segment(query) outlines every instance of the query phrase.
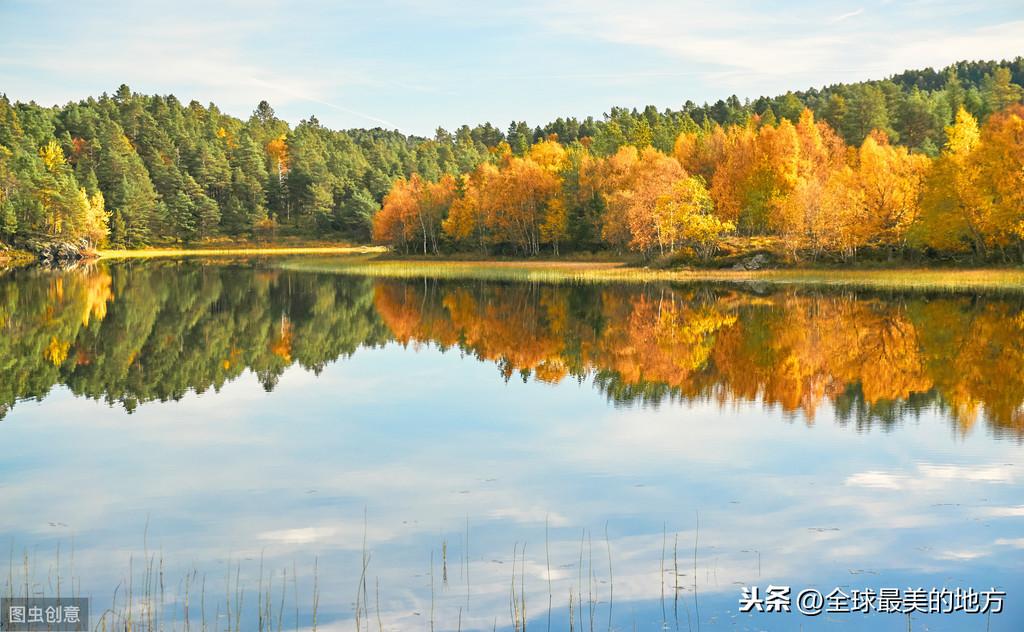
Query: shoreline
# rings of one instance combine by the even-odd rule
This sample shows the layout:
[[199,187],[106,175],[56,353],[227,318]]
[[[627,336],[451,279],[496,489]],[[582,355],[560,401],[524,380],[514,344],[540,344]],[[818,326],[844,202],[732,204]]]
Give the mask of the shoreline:
[[191,248],[116,249],[101,249],[94,252],[93,260],[114,259],[134,259],[209,256],[264,256],[330,254],[377,254],[386,252],[386,248],[379,246],[289,246],[243,247]]
[[[615,260],[592,256],[558,259],[494,259],[428,258],[394,255],[386,247],[365,245],[266,246],[228,245],[224,247],[196,248],[103,249],[93,251],[86,261],[215,257],[297,257],[277,264],[288,270],[361,275],[391,278],[423,278],[543,282],[627,282],[638,283],[661,282],[711,282],[873,288],[877,289],[1000,290],[1024,292],[1024,267],[924,267],[920,266],[856,268],[800,267],[745,270],[689,268],[656,268],[640,266],[626,258]],[[35,259],[30,253],[7,251],[14,256],[0,259],[0,269],[11,269],[33,264]]]
[[346,261],[316,258],[283,262],[280,267],[288,270],[357,275],[388,278],[422,278],[563,283],[600,283],[615,282],[638,283],[667,282],[698,283],[760,283],[783,285],[908,290],[940,290],[949,291],[1000,290],[1024,293],[1024,267],[992,268],[930,268],[914,267],[879,269],[778,268],[758,270],[719,270],[692,268],[660,269],[634,266],[626,262],[588,261],[423,260],[369,257]]
[[18,249],[9,249],[5,250],[0,250],[0,271],[10,269],[31,265],[37,261],[37,257],[33,254],[27,251]]

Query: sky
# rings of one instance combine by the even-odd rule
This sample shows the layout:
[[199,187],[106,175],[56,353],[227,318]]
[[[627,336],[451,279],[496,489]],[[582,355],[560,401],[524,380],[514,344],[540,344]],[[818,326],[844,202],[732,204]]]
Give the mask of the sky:
[[745,99],[842,82],[882,78],[909,68],[940,67],[961,59],[1003,59],[1024,54],[1024,4],[1020,0],[873,2],[704,2],[652,0],[464,1],[193,0],[114,2],[47,0],[0,0],[0,91],[13,99],[53,105],[114,91],[123,83],[142,93],[174,94],[184,101],[214,102],[225,112],[245,118],[262,98],[269,101],[280,117],[293,123],[313,115],[330,128],[385,127],[421,135],[489,121],[505,129],[513,119],[541,125],[560,116],[599,117],[613,106],[679,108],[685,101],[710,102],[735,94]]

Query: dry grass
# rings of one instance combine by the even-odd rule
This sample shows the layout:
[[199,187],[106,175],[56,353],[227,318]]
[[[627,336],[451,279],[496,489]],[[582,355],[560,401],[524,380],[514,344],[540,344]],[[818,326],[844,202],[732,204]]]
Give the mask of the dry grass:
[[117,250],[99,250],[95,253],[102,259],[168,258],[202,256],[269,256],[292,255],[345,255],[382,253],[386,251],[384,247],[366,246],[296,246],[294,247],[262,247],[171,249],[159,249]]
[[1024,268],[992,269],[926,269],[922,268],[883,270],[802,270],[798,269],[751,271],[713,270],[661,270],[629,266],[623,263],[590,262],[430,261],[380,260],[372,256],[338,258],[306,258],[282,262],[281,267],[291,270],[322,272],[392,278],[423,278],[496,280],[561,283],[647,282],[697,282],[760,283],[817,286],[831,286],[901,290],[985,290],[1024,291]]
[[296,256],[279,264],[283,269],[392,278],[415,278],[464,279],[558,283],[603,283],[698,282],[757,283],[895,290],[977,291],[981,290],[1024,291],[1024,268],[945,269],[915,268],[881,270],[833,269],[783,269],[752,271],[687,269],[656,269],[609,261],[511,261],[392,259],[379,257],[388,249],[374,246],[282,246],[278,247],[238,247],[181,249],[101,250],[96,253],[102,259],[123,259],[236,256]]

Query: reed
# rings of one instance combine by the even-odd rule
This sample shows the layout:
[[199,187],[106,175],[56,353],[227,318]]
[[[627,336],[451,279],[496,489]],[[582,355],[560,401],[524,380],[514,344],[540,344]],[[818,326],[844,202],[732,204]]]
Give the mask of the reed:
[[612,619],[614,599],[614,579],[612,567],[612,557],[611,546],[608,531],[608,524],[606,521],[605,526],[605,538],[608,561],[609,592],[608,611],[608,632],[611,632],[612,628]]
[[[361,620],[363,616],[368,616],[367,593],[366,581],[368,568],[370,563],[370,556],[367,546],[367,511],[364,506],[363,536],[362,541],[361,572],[357,585],[357,591],[355,599],[355,625],[357,632],[362,630]],[[377,586],[378,614],[379,621],[379,579]]]
[[589,617],[589,626],[590,632],[594,632],[594,628],[596,609],[596,601],[594,591],[594,584],[596,579],[593,568],[593,552],[591,535],[588,529],[587,537],[588,559],[588,587],[589,593],[588,597]]
[[[380,602],[380,585],[379,578],[375,578],[376,607],[376,611],[378,627],[379,632],[384,632],[383,623],[381,615]],[[462,608],[459,609],[460,615],[460,621]]]
[[[526,547],[525,542],[520,550],[517,542],[514,546],[512,562],[512,574],[510,592],[510,614],[514,632],[526,632],[527,624],[526,595],[525,587],[526,561],[525,555]],[[517,590],[516,581],[517,577],[516,570],[517,563],[519,567],[519,586]]]
[[582,608],[582,601],[583,587],[582,583],[583,569],[583,563],[584,543],[586,532],[585,528],[581,532],[578,567],[578,577],[577,596],[578,606],[577,610],[579,618],[579,626],[581,630],[583,629]]
[[[146,543],[142,565],[134,554],[129,555],[127,576],[115,586],[109,607],[94,613],[94,630],[128,632],[188,632],[213,629],[229,632],[240,632],[244,629],[255,629],[264,632],[282,631],[288,583],[287,570],[282,571],[280,586],[281,593],[276,611],[271,596],[275,587],[275,572],[266,573],[261,555],[255,612],[247,609],[245,596],[248,590],[242,582],[241,563],[228,563],[224,581],[225,593],[216,610],[214,626],[210,626],[207,617],[207,597],[206,576],[194,568],[188,569],[176,583],[175,597],[168,599],[166,558],[159,552],[151,552]],[[44,581],[35,581],[37,564],[26,551],[22,556],[22,578],[16,578],[12,545],[8,573],[2,595],[8,597],[23,596],[81,596],[80,583],[74,575],[74,547],[65,566],[62,548],[57,548],[53,564],[47,567]],[[319,592],[315,562],[314,569],[314,630]]]
[[464,554],[465,560],[465,572],[466,594],[466,608],[468,612],[470,600],[470,524],[468,515],[467,514],[465,529],[465,550]]
[[569,628],[570,632],[574,632],[575,630],[574,598],[573,595],[572,588],[570,585],[569,592],[569,606],[568,610],[569,622]]
[[314,575],[313,598],[312,623],[312,630],[315,632],[318,628],[318,614],[320,594],[319,589],[318,557],[314,557]]
[[429,575],[430,579],[430,596],[431,600],[430,609],[430,628],[431,632],[434,630],[435,612],[435,600],[434,577],[434,551],[431,549],[430,556],[430,571]]
[[442,586],[446,591],[448,587],[448,577],[447,554],[447,539],[443,539],[442,544]]
[[665,601],[665,583],[664,579],[665,571],[665,563],[667,539],[667,525],[663,524],[663,533],[661,559],[661,563],[659,577],[660,577],[661,597],[662,621],[662,626],[663,628],[667,626],[667,617]]
[[551,622],[551,613],[553,598],[553,593],[551,573],[550,560],[549,535],[549,521],[547,513],[545,516],[545,545],[546,571],[548,587],[548,594],[549,600],[548,605],[547,628],[548,632],[550,632]]
[[[226,560],[221,588],[216,595],[207,595],[206,576],[193,566],[180,575],[170,575],[162,549],[150,547],[148,529],[143,539],[142,555],[128,554],[128,572],[116,586],[109,608],[94,614],[94,629],[115,632],[213,632],[283,632],[290,591],[294,597],[295,630],[315,631],[323,627],[337,628],[333,590],[331,615],[325,619],[321,610],[321,583],[319,556],[313,556],[309,585],[304,586],[305,595],[301,597],[294,560],[290,578],[287,567],[272,568],[263,550],[254,561],[239,557]],[[581,528],[578,551],[568,553],[577,563],[577,576],[555,580],[552,573],[558,560],[551,549],[549,520],[545,518],[544,549],[548,599],[546,618],[550,629],[556,592],[568,589],[569,628],[572,632],[603,628],[611,632],[620,622],[615,622],[616,603],[615,572],[609,522],[604,524],[604,559],[599,550],[595,565],[592,531]],[[27,549],[18,560],[12,543],[3,596],[33,595],[40,596],[75,592],[75,579],[64,548],[58,547],[54,563],[36,580],[35,564]],[[463,629],[468,609],[461,602],[461,592],[448,596],[437,591],[448,552],[448,539],[441,539],[441,561],[432,545],[429,554],[430,611],[426,629]],[[530,600],[537,597],[527,592],[527,543],[514,543],[510,581],[506,584],[511,631],[525,632],[529,626],[542,627],[544,612],[529,612]],[[369,604],[369,569],[371,561],[365,512],[361,568],[352,572],[358,584],[354,604],[356,632],[385,630],[380,577],[374,578],[374,613]],[[663,527],[661,573],[664,618],[665,573],[668,569],[667,526]],[[676,600],[680,589],[677,533],[671,559]],[[694,535],[694,594],[700,536]],[[207,601],[210,596],[217,605],[212,620],[208,621]],[[607,562],[607,594],[601,586],[605,579],[598,568]],[[465,577],[469,583],[467,546]],[[307,604],[299,615],[300,597]],[[168,576],[172,578],[172,591],[167,590]],[[24,566],[19,574],[16,559]],[[478,620],[468,626],[477,630]],[[467,520],[465,539],[470,538]],[[606,625],[602,626],[599,620],[606,617]],[[74,546],[69,557],[74,560]]]
[[698,596],[697,577],[697,565],[700,521],[699,523],[699,510],[695,515],[695,539],[694,544],[693,573],[693,598],[697,628],[699,632],[701,623],[700,616]]

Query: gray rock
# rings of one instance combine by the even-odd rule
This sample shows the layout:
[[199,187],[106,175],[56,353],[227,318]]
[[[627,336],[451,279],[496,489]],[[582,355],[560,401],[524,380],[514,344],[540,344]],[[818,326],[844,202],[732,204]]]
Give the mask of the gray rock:
[[26,243],[27,249],[35,254],[42,265],[53,267],[67,267],[75,264],[85,258],[90,248],[88,240],[82,239],[69,241],[47,240],[32,240]]
[[733,266],[733,270],[742,271],[751,271],[765,269],[769,267],[771,262],[768,256],[759,253],[737,263]]

